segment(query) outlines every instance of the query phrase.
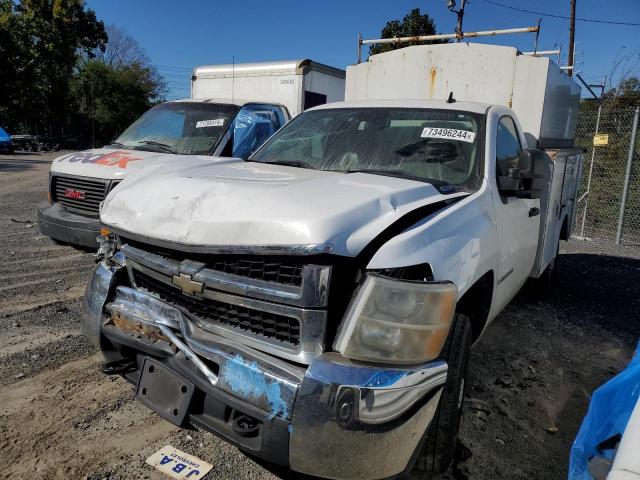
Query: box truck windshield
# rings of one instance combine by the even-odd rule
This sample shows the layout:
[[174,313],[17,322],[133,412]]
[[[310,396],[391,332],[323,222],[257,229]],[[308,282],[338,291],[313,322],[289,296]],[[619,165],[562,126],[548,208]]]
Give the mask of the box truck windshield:
[[230,122],[240,107],[234,105],[197,102],[173,102],[159,105],[151,109],[144,114],[116,139],[113,145],[120,148],[155,151],[166,153],[203,155],[210,154],[224,135]]
[[404,177],[417,180],[445,182],[465,190],[476,190],[479,186],[481,175],[481,137],[478,132],[484,122],[483,115],[453,110],[398,108],[346,108],[342,109],[323,109],[306,112],[295,119],[281,130],[251,158],[252,161],[299,166],[321,170],[349,172],[363,172]]

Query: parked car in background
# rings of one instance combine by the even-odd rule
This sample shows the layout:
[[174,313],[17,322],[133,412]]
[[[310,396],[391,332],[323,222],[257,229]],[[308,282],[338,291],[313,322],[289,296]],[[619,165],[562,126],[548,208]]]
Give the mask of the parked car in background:
[[191,156],[206,156],[209,161],[225,161],[220,157],[233,157],[246,158],[290,119],[287,109],[280,104],[236,99],[188,99],[160,104],[147,111],[113,142],[101,148],[63,155],[52,162],[50,178],[49,199],[36,208],[40,231],[54,240],[90,249],[98,249],[96,238],[100,232],[99,208],[106,195],[132,171],[165,161],[178,163]]
[[549,59],[522,55],[515,48],[458,43],[432,46],[416,46],[372,56],[368,62],[348,68],[346,101],[319,106],[298,115],[244,162],[208,163],[196,158],[133,174],[105,199],[100,216],[110,233],[101,238],[103,257],[87,285],[82,316],[83,331],[105,355],[104,373],[119,373],[136,386],[137,399],[176,425],[194,425],[213,431],[248,453],[307,474],[335,479],[368,480],[399,476],[419,462],[421,474],[444,471],[453,459],[466,387],[470,347],[530,278],[545,280],[552,270],[560,241],[569,239],[582,162],[581,152],[572,146],[580,87]]
[[12,135],[12,140],[15,150],[27,152],[31,152],[38,151],[38,145],[37,136],[29,134],[24,133]]
[[11,136],[4,129],[0,127],[0,153],[13,153],[14,150]]

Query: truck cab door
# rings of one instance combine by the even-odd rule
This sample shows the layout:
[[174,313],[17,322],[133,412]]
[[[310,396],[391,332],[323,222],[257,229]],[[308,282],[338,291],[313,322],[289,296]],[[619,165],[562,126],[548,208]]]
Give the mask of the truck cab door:
[[496,142],[495,176],[498,188],[494,193],[493,198],[499,241],[499,264],[497,277],[496,300],[498,311],[505,307],[508,302],[513,298],[528,278],[534,264],[539,237],[540,215],[540,199],[519,198],[513,194],[506,194],[500,191],[499,175],[505,173],[511,167],[515,167],[523,148],[515,122],[509,115],[501,117],[497,125]]

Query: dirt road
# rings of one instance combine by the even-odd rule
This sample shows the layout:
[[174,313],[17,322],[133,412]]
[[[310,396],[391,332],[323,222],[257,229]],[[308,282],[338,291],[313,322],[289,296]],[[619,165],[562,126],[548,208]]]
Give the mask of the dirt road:
[[[35,221],[34,206],[45,200],[48,171],[52,155],[0,156],[0,456],[5,459],[0,476],[19,478],[166,479],[146,465],[143,459],[168,443],[215,465],[207,478],[263,480],[296,476],[255,461],[205,432],[179,430],[135,401],[130,385],[120,378],[103,376],[99,371],[100,357],[79,332],[80,303],[86,278],[94,263],[93,255],[58,245],[39,234]],[[559,280],[544,301],[524,292],[490,327],[472,353],[472,385],[468,388],[461,437],[471,456],[457,465],[442,478],[498,479],[566,478],[569,450],[593,389],[618,372],[629,359],[640,332],[640,256],[637,251],[573,242],[562,246]],[[559,429],[554,435],[546,431],[552,427]]]

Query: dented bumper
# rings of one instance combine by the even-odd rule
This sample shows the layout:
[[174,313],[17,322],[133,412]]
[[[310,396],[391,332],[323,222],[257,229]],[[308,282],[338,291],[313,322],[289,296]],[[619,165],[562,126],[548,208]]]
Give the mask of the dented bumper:
[[[96,268],[88,285],[83,314],[83,329],[111,362],[120,355],[135,357],[135,367],[125,375],[132,383],[138,384],[145,358],[151,358],[196,388],[185,420],[212,431],[244,450],[270,461],[288,466],[299,472],[331,478],[369,479],[389,477],[401,473],[408,467],[435,412],[447,370],[445,362],[436,361],[416,367],[384,368],[352,363],[335,353],[324,353],[307,368],[287,362],[198,328],[185,313],[155,297],[134,289],[115,285],[118,268],[108,267],[101,263]],[[253,426],[247,431],[237,428],[237,418],[249,419]]]

